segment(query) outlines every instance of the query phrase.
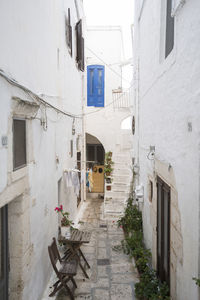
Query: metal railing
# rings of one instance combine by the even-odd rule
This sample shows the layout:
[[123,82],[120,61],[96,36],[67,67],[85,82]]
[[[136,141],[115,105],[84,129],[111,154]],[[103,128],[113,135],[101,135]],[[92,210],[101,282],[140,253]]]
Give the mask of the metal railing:
[[125,91],[121,89],[117,89],[112,91],[113,103],[113,107],[116,108],[130,108],[131,104],[131,93],[130,89],[129,89]]

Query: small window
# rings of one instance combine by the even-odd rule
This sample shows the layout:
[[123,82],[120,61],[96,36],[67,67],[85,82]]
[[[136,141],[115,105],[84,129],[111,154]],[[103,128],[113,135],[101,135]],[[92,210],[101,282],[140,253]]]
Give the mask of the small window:
[[71,140],[70,143],[70,152],[72,158],[73,156],[73,140]]
[[24,120],[13,119],[13,169],[15,170],[21,168],[25,166],[27,162],[26,159],[26,121]]
[[165,0],[167,1],[166,14],[166,28],[165,45],[165,59],[168,56],[173,49],[174,45],[174,17],[171,16],[172,4],[172,0]]
[[149,181],[149,201],[152,202],[153,198],[153,183],[150,179]]
[[65,20],[66,32],[66,41],[69,52],[72,57],[72,30],[71,21],[70,12],[70,8],[68,8],[68,16]]
[[76,60],[78,65],[78,69],[81,69],[79,70],[84,71],[84,39],[82,35],[82,20],[80,20],[76,25],[75,30],[76,28],[76,45],[77,51]]

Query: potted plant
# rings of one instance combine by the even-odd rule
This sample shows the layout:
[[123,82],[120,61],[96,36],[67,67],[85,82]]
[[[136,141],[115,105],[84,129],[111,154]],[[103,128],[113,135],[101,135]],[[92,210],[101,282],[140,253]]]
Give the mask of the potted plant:
[[104,172],[105,176],[110,176],[113,170],[112,166],[114,163],[112,160],[112,152],[110,151],[105,154],[104,168]]
[[107,185],[106,187],[107,191],[111,191],[111,185]]
[[60,207],[56,207],[55,210],[58,214],[60,212],[62,216],[61,223],[61,234],[64,238],[65,237],[69,238],[70,236],[70,234],[72,222],[69,218],[69,212],[63,212],[63,207],[61,204]]
[[[104,169],[104,173],[105,179],[107,184],[111,184],[112,182],[112,178],[110,177],[113,170],[113,167],[112,167],[114,163],[112,160],[112,152],[110,151],[105,154]],[[106,190],[110,191],[111,189],[111,185],[107,185],[106,188]]]

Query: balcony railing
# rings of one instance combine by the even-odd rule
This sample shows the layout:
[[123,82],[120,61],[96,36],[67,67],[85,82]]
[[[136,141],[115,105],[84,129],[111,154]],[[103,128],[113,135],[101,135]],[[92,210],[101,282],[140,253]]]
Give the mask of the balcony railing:
[[118,89],[116,89],[112,91],[113,103],[113,107],[116,108],[130,108],[131,104],[131,91],[130,89],[126,90]]

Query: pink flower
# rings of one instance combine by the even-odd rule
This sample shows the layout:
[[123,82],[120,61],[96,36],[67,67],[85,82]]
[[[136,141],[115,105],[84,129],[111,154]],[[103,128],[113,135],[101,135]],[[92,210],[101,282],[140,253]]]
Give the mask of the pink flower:
[[63,205],[60,205],[60,209],[62,212],[63,208]]
[[115,223],[115,221],[112,221],[112,223]]

